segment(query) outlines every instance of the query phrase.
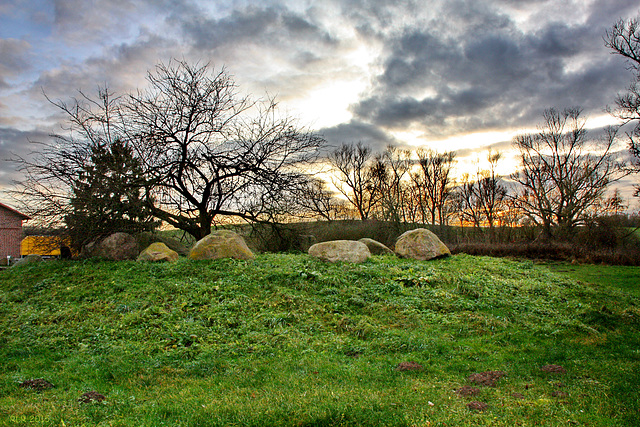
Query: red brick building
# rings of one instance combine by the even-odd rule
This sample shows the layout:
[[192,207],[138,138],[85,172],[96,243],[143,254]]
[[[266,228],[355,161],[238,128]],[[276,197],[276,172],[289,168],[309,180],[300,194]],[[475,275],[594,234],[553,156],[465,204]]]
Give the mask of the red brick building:
[[23,236],[22,225],[22,221],[30,219],[30,217],[4,204],[0,203],[0,257],[6,258],[8,256],[16,258],[20,257],[20,246]]

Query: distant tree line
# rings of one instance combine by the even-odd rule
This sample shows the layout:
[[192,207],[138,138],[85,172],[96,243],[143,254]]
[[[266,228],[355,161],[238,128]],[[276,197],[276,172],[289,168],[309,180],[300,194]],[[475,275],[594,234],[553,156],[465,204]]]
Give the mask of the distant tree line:
[[[42,225],[66,225],[77,247],[110,232],[152,230],[162,222],[200,239],[218,224],[230,221],[276,224],[301,219],[376,219],[398,223],[441,225],[465,225],[490,230],[529,224],[540,229],[544,238],[568,235],[574,228],[604,214],[620,214],[625,205],[618,192],[608,195],[611,185],[627,174],[640,172],[640,48],[638,19],[617,22],[604,38],[607,47],[628,60],[634,79],[626,94],[618,96],[610,113],[633,126],[626,134],[632,161],[625,164],[614,150],[620,128],[609,128],[600,140],[589,137],[580,108],[546,110],[537,132],[518,136],[512,141],[521,162],[516,173],[506,177],[498,174],[502,153],[487,151],[486,166],[457,177],[455,152],[420,148],[414,152],[389,145],[380,153],[361,143],[345,143],[330,151],[324,138],[279,112],[275,99],[254,100],[242,95],[229,72],[183,61],[161,64],[148,74],[148,88],[119,97],[102,87],[94,98],[83,94],[69,102],[49,100],[68,117],[68,128],[44,142],[37,142],[33,155],[17,158],[25,177],[15,190],[27,204],[29,214],[42,220]],[[324,168],[324,181],[317,172]]]
[[[389,221],[443,225],[457,224],[492,229],[497,226],[516,226],[528,223],[538,226],[548,238],[569,232],[576,226],[585,224],[588,220],[607,211],[614,203],[605,196],[609,186],[627,174],[624,164],[613,150],[617,132],[615,128],[607,129],[605,137],[599,140],[589,140],[579,108],[561,111],[550,109],[544,112],[544,121],[537,133],[517,136],[513,143],[519,154],[520,166],[515,174],[505,177],[496,174],[501,153],[488,151],[486,168],[478,168],[475,174],[465,174],[458,179],[453,172],[456,161],[456,153],[418,149],[413,157],[411,152],[390,146],[381,153],[375,153],[361,144],[344,144],[327,157],[336,178],[333,183],[344,197],[343,201],[335,199],[335,212],[342,203],[348,203],[352,215],[364,220],[372,218]],[[619,192],[613,195],[619,206]]]

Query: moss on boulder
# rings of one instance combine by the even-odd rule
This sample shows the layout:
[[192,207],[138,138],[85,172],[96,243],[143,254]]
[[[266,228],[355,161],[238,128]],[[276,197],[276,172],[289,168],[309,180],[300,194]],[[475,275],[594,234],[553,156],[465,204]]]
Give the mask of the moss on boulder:
[[247,260],[253,259],[256,257],[249,248],[243,238],[238,234],[229,230],[217,230],[206,236],[200,240],[194,245],[189,254],[189,258],[196,260],[208,259],[231,258]]

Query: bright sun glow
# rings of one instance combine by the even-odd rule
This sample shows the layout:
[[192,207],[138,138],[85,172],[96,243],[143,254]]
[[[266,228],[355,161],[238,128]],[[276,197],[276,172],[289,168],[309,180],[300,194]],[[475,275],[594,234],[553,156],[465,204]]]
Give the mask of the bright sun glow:
[[287,104],[294,114],[310,124],[315,128],[331,127],[343,123],[349,122],[353,116],[349,108],[352,104],[356,103],[369,84],[369,71],[372,59],[377,57],[376,51],[379,47],[359,44],[337,61],[341,66],[334,70],[335,78],[321,81],[314,87],[306,90],[303,97],[289,100]]
[[348,108],[353,103],[357,101],[358,95],[363,88],[363,83],[356,81],[348,81],[338,81],[328,82],[313,89],[308,92],[308,97],[289,102],[289,106],[297,117],[299,117],[316,128],[330,127],[342,123],[347,122],[351,119],[352,115]]
[[415,148],[429,148],[440,152],[447,151],[458,151],[455,172],[458,179],[464,174],[474,176],[477,170],[488,169],[489,165],[487,158],[489,151],[502,153],[502,157],[498,163],[496,172],[500,175],[507,176],[513,173],[517,168],[518,164],[517,153],[511,148],[498,148],[493,145],[510,141],[518,134],[535,131],[535,129],[476,132],[468,134],[461,134],[442,139],[427,139],[422,132],[416,130],[412,131],[398,131],[393,133],[394,137],[403,143]]

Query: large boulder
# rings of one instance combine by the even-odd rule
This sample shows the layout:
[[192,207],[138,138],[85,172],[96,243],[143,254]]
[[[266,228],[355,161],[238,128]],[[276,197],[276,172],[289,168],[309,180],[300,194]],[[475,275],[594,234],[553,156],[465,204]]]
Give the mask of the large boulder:
[[136,259],[139,253],[139,247],[135,238],[130,234],[122,232],[116,232],[103,239],[96,242],[91,242],[83,247],[81,253],[81,257],[85,258],[98,257],[113,260],[125,260]]
[[426,229],[420,228],[405,232],[399,237],[395,246],[395,252],[399,257],[416,259],[417,260],[428,260],[439,257],[451,255],[447,246],[433,233]]
[[[176,252],[181,256],[188,256],[190,243],[183,243],[182,239],[174,237],[176,234],[172,235],[167,232],[151,232],[147,231],[136,234],[136,238],[140,248],[145,248],[154,243],[163,243],[170,249]],[[190,236],[183,240],[191,239]]]
[[175,251],[169,248],[168,246],[161,242],[155,242],[150,245],[138,255],[137,261],[161,262],[164,261],[173,262],[179,260],[179,254]]
[[334,241],[330,241],[318,243],[310,247],[308,252],[310,256],[329,262],[346,262],[359,263],[363,262],[369,258],[371,254],[367,246],[362,242],[347,240],[336,240]]
[[373,239],[367,238],[362,238],[357,241],[364,243],[368,248],[372,255],[394,255],[393,251],[385,245]]
[[238,234],[229,230],[217,230],[206,236],[200,240],[194,245],[189,254],[189,258],[196,260],[208,259],[231,258],[247,260],[256,258],[242,237]]

